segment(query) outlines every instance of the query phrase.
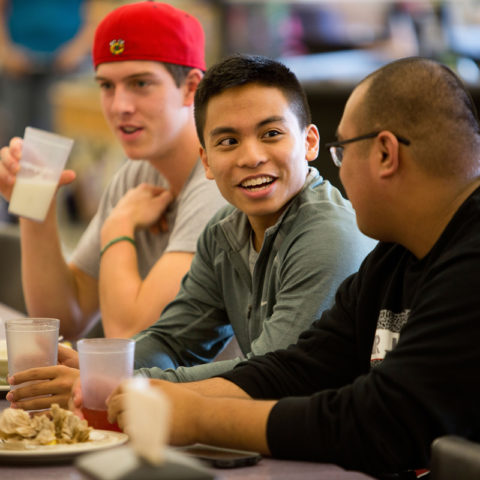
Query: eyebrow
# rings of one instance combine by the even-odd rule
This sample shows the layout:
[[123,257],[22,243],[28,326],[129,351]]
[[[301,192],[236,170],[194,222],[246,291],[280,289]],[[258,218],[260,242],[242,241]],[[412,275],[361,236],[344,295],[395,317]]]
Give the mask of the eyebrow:
[[[209,136],[212,137],[223,134],[228,133],[236,133],[238,130],[232,127],[226,126],[220,126],[215,128],[210,132]],[[274,115],[263,120],[257,123],[255,127],[257,129],[262,127],[268,124],[276,122],[285,122],[284,116]]]

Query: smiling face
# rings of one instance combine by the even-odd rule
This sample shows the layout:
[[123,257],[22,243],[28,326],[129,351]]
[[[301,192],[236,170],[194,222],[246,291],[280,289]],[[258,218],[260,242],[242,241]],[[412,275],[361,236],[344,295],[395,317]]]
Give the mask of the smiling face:
[[132,159],[142,159],[154,161],[168,155],[172,148],[178,147],[179,138],[186,123],[192,114],[189,108],[191,101],[187,102],[185,88],[177,87],[171,75],[161,63],[149,61],[127,61],[100,64],[97,69],[96,80],[101,89],[101,101],[103,113],[110,127],[122,145],[127,156]]
[[225,199],[241,210],[247,215],[254,230],[259,228],[264,230],[275,223],[289,202],[303,187],[308,170],[307,162],[315,159],[318,152],[318,132],[315,126],[311,125],[305,130],[300,128],[297,118],[291,109],[286,98],[279,89],[255,84],[251,84],[229,89],[211,99],[208,104],[204,131],[205,147],[201,152],[208,179],[214,179]]

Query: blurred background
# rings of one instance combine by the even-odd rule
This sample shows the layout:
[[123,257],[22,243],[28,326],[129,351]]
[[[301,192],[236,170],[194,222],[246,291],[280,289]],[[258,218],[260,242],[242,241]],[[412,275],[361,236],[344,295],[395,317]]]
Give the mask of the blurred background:
[[[212,64],[227,54],[240,52],[266,55],[283,61],[295,72],[307,91],[314,121],[320,130],[322,145],[332,140],[346,100],[354,85],[367,74],[392,59],[414,55],[421,55],[437,59],[449,65],[462,77],[480,107],[480,0],[416,1],[359,0],[355,1],[318,1],[179,0],[166,2],[190,12],[200,20],[206,32],[207,64]],[[95,211],[102,191],[114,172],[126,159],[106,124],[101,113],[98,88],[94,82],[89,55],[92,33],[97,23],[110,10],[131,1],[107,0],[61,0],[63,6],[76,4],[71,27],[76,43],[50,73],[49,83],[41,91],[38,80],[33,90],[34,100],[43,99],[40,114],[23,121],[74,138],[75,144],[68,166],[76,170],[78,177],[74,184],[63,189],[58,197],[62,239],[67,252],[75,245],[78,237]],[[27,29],[29,16],[39,4],[57,4],[58,0],[0,0],[1,11],[0,18],[0,133],[1,145],[5,145],[12,134],[23,135],[24,124],[15,122],[19,115],[18,108],[12,106],[11,77],[12,69],[18,68],[16,50],[9,47],[8,3],[16,2],[24,5],[21,27]],[[315,165],[325,177],[341,189],[337,169],[333,165],[324,146]],[[15,219],[8,216],[4,204],[0,216],[4,228],[15,228]],[[34,66],[43,74],[49,63],[42,58]],[[25,34],[31,38],[44,38],[43,34],[31,30]],[[56,22],[49,20],[44,28],[51,29]],[[61,25],[67,25],[67,15],[65,11]]]

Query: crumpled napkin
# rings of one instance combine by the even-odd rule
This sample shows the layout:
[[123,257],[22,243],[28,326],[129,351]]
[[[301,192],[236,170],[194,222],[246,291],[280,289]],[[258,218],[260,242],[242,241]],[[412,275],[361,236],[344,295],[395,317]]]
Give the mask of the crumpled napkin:
[[161,465],[165,460],[166,445],[169,437],[170,421],[170,404],[166,396],[160,390],[150,386],[148,379],[140,377],[135,377],[125,382],[124,389],[126,395],[125,402],[125,432],[129,435],[132,448],[137,455],[153,465]]

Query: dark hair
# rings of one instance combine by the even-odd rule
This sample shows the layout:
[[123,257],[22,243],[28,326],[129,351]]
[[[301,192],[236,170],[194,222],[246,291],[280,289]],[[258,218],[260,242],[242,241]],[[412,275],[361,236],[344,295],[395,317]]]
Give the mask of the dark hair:
[[184,82],[190,72],[193,68],[192,67],[175,64],[165,62],[161,62],[172,77],[177,87],[180,87]]
[[199,85],[195,94],[194,111],[197,133],[203,147],[205,146],[204,133],[207,106],[211,98],[231,88],[252,84],[258,84],[264,86],[277,88],[285,95],[290,107],[297,118],[301,128],[307,127],[311,122],[311,116],[306,95],[297,78],[286,66],[281,63],[262,56],[244,55],[233,55],[216,64],[208,70]]
[[419,164],[430,173],[444,176],[476,170],[477,157],[480,150],[480,129],[476,108],[469,93],[459,78],[448,67],[435,61],[419,57],[410,57],[395,61],[372,73],[361,82],[366,88],[356,121],[363,131],[386,129],[411,140],[410,150],[414,152]]

